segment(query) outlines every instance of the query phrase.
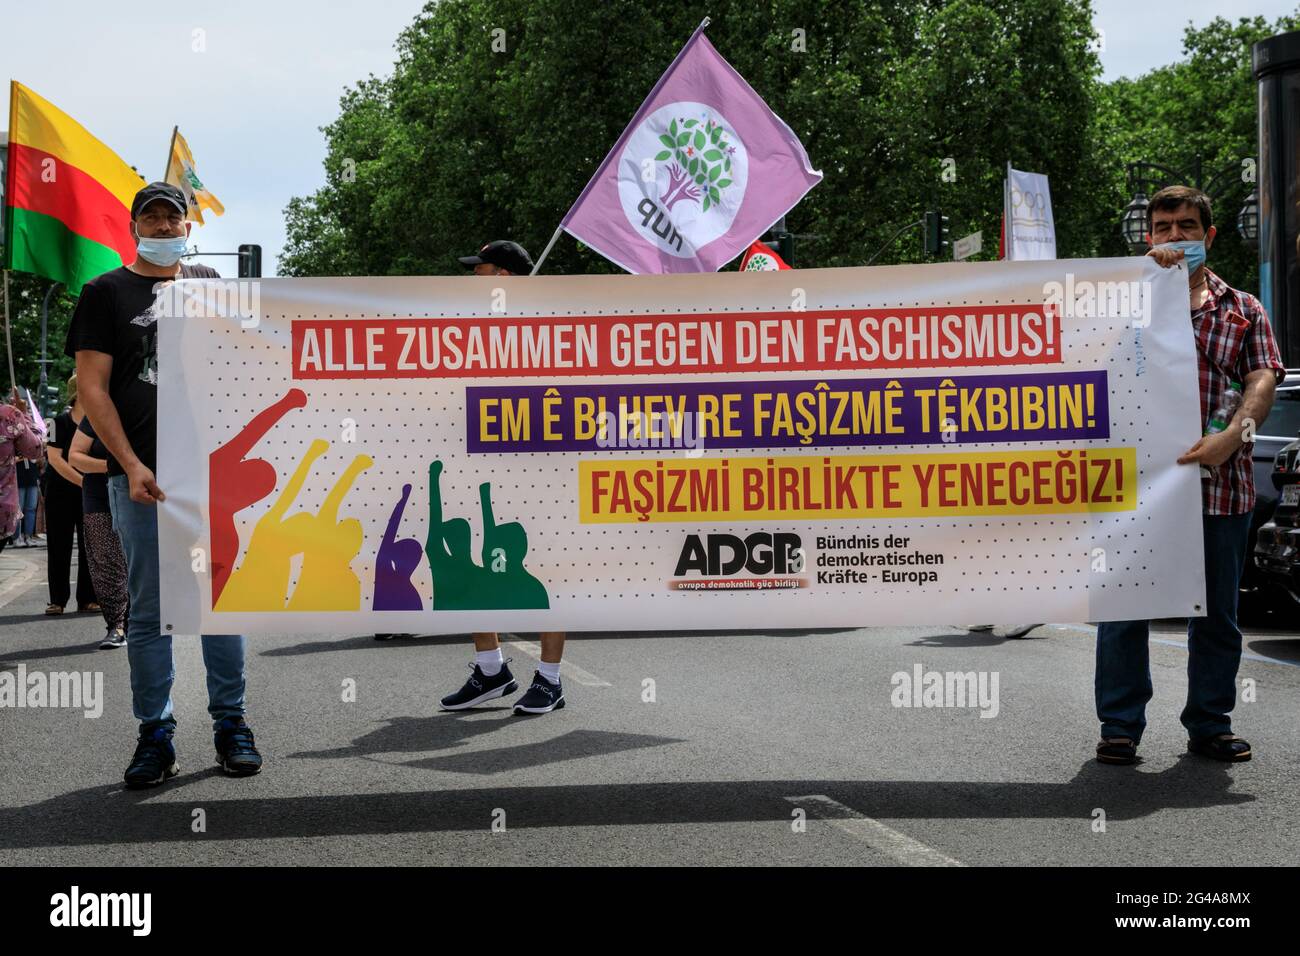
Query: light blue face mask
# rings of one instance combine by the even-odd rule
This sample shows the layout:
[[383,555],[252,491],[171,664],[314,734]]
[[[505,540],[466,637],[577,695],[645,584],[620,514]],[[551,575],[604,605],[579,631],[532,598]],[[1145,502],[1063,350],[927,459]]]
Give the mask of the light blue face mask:
[[1194,272],[1206,262],[1206,250],[1204,240],[1186,240],[1162,244],[1160,248],[1179,249],[1184,251],[1185,261],[1188,269],[1189,275]]
[[147,261],[157,266],[164,267],[175,265],[183,254],[188,240],[188,236],[174,237],[150,238],[137,237],[137,253]]

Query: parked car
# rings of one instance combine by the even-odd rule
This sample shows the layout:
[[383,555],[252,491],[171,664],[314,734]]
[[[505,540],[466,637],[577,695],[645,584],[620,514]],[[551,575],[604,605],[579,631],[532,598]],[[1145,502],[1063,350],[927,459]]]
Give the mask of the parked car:
[[1283,447],[1276,456],[1271,482],[1280,494],[1272,516],[1259,530],[1253,552],[1254,565],[1267,581],[1287,594],[1293,605],[1300,604],[1300,439]]
[[[1239,598],[1239,615],[1243,620],[1260,619],[1269,611],[1292,607],[1300,590],[1284,570],[1288,559],[1279,556],[1279,550],[1290,540],[1293,555],[1300,532],[1296,524],[1297,505],[1295,496],[1300,493],[1300,475],[1295,472],[1300,433],[1300,370],[1289,370],[1285,379],[1278,387],[1274,406],[1252,450],[1257,501],[1252,518],[1248,547],[1252,559],[1245,563]],[[1294,564],[1300,561],[1300,555],[1289,559]],[[1288,503],[1279,504],[1284,494]]]

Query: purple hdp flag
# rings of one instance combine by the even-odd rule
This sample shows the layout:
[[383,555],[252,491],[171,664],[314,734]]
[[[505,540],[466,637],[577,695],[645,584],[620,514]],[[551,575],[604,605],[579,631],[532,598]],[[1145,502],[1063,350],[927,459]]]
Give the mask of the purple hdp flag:
[[560,224],[565,231],[632,274],[715,271],[741,253],[793,207],[821,179],[794,133],[713,47],[699,28],[664,74]]

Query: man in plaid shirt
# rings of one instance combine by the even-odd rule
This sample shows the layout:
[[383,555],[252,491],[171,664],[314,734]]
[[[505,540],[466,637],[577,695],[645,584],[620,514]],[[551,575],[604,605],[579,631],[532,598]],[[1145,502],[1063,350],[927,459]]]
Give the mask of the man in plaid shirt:
[[[1276,385],[1286,375],[1266,312],[1255,297],[1231,288],[1204,265],[1204,250],[1210,248],[1215,235],[1208,196],[1187,186],[1172,186],[1155,193],[1148,206],[1150,254],[1164,268],[1186,258],[1189,270],[1190,318],[1197,345],[1202,422],[1206,422],[1235,381],[1244,391],[1241,405],[1224,431],[1202,437],[1178,459],[1178,463],[1201,468],[1207,609],[1206,616],[1188,621],[1188,698],[1180,718],[1188,732],[1190,751],[1227,762],[1250,760],[1250,743],[1232,733],[1229,715],[1234,706],[1242,637],[1236,622],[1238,590],[1255,496],[1249,440],[1271,410]],[[1098,626],[1095,692],[1102,739],[1097,748],[1097,760],[1106,763],[1132,764],[1145,726],[1145,706],[1152,696],[1148,651],[1148,621],[1108,622]]]

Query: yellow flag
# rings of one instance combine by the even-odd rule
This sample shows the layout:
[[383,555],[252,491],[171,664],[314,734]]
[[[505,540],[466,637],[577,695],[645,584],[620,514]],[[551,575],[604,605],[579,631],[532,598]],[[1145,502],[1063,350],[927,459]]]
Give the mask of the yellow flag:
[[180,188],[188,198],[189,212],[187,218],[203,224],[202,209],[209,209],[217,215],[224,215],[224,206],[204,185],[196,173],[193,156],[183,136],[174,128],[165,181]]

